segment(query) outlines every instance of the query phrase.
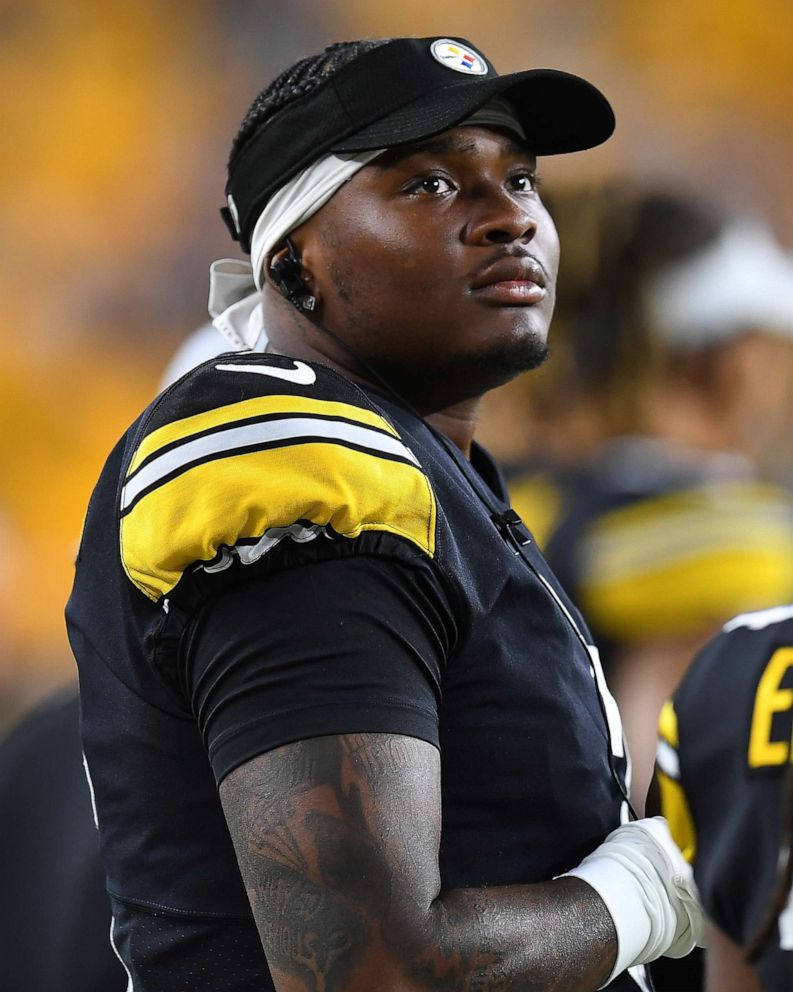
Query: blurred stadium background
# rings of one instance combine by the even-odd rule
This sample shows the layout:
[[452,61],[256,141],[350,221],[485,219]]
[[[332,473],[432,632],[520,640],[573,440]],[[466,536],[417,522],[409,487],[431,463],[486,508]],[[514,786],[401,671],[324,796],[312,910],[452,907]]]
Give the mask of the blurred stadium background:
[[[4,456],[0,464],[0,720],[74,673],[61,620],[84,508],[104,457],[123,430],[155,393],[163,367],[184,337],[206,319],[206,268],[213,258],[234,252],[219,217],[228,147],[250,99],[280,68],[333,40],[368,36],[448,34],[467,37],[488,53],[502,73],[529,64],[556,66],[581,73],[602,87],[615,105],[619,128],[610,144],[584,155],[540,164],[550,194],[574,183],[626,179],[670,183],[767,216],[783,244],[793,245],[793,4],[788,0],[686,0],[502,0],[489,4],[476,0],[378,0],[221,0],[136,0],[0,0],[0,87],[3,101],[0,178],[2,218],[0,428]],[[533,445],[531,423],[515,416],[515,405],[492,399],[483,435],[506,460],[526,457]],[[782,453],[777,474],[789,472]]]

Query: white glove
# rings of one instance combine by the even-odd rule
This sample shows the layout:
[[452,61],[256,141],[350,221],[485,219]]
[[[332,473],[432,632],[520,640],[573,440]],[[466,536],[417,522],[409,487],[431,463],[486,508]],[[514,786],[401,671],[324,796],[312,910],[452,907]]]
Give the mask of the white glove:
[[565,874],[580,878],[594,888],[605,904],[614,922],[618,943],[617,961],[607,984],[627,968],[652,961],[663,955],[675,958],[683,957],[703,941],[703,919],[692,871],[670,835],[665,818],[659,816],[627,823],[614,830],[579,866]]

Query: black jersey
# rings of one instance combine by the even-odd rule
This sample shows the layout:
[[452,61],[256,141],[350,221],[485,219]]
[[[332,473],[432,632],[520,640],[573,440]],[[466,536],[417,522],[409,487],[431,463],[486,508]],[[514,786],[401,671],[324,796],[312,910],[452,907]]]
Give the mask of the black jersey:
[[[502,482],[490,459],[477,448],[470,463],[411,414],[320,365],[246,353],[207,362],[165,391],[136,422],[110,456],[90,503],[66,618],[80,672],[84,747],[92,779],[114,916],[113,939],[138,992],[154,989],[229,990],[272,987],[218,798],[217,783],[237,765],[279,744],[322,734],[384,732],[416,736],[439,746],[442,765],[441,877],[444,888],[544,881],[578,864],[624,817],[624,751],[617,715],[582,623],[530,539],[508,511]],[[624,975],[612,987],[636,988]]]
[[[793,728],[793,605],[738,616],[698,655],[671,702],[666,704],[660,718],[658,773],[664,811],[676,840],[693,867],[703,906],[712,921],[739,946],[746,946],[762,924],[777,886],[786,804],[785,795],[791,760],[791,732]],[[791,992],[793,984],[793,909],[788,909],[755,967],[768,992]]]

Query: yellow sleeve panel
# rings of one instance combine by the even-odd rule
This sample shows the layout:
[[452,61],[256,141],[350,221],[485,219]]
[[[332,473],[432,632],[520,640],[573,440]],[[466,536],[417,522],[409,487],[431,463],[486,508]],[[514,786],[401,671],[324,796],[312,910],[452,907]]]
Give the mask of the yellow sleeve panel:
[[352,539],[367,531],[387,532],[406,539],[432,558],[435,550],[436,501],[430,483],[416,459],[391,426],[372,411],[338,403],[300,397],[266,396],[238,403],[166,425],[145,438],[130,465],[121,499],[120,541],[122,562],[130,580],[154,602],[170,593],[190,567],[200,563],[212,569],[224,549],[236,548],[244,562],[255,560],[286,535],[303,542],[326,533]]
[[668,822],[670,833],[688,862],[692,863],[696,854],[696,833],[688,801],[680,777],[680,772],[678,751],[679,743],[678,722],[673,703],[670,699],[663,705],[659,718],[659,736],[656,767],[656,775],[659,786],[662,812]]
[[593,626],[614,639],[631,640],[689,633],[725,620],[736,613],[760,609],[793,599],[793,509],[788,497],[774,487],[754,483],[734,482],[656,497],[607,514],[597,521],[586,538],[582,552],[581,606]]

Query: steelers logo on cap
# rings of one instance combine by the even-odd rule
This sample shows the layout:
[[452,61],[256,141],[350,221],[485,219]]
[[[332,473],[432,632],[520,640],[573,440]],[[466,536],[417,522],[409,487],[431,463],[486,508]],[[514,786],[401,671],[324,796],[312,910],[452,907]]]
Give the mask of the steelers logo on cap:
[[459,72],[472,75],[487,75],[488,68],[483,58],[472,49],[461,45],[452,39],[440,39],[433,42],[431,46],[431,54],[442,65]]

